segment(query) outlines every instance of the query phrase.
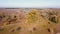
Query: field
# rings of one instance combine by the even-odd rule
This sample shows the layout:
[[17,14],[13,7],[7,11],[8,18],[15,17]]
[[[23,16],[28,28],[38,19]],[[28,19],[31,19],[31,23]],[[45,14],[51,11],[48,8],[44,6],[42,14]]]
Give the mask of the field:
[[60,33],[60,9],[58,8],[41,8],[43,9],[39,8],[0,8],[0,34],[55,34]]

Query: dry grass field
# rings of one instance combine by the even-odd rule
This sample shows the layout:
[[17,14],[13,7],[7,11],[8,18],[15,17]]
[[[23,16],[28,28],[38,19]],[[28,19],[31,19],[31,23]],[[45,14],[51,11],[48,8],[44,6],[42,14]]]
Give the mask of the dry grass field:
[[16,9],[12,8],[14,9],[8,8],[4,8],[6,9],[0,9],[0,34],[55,34],[60,33],[60,9],[55,8],[57,9],[54,8],[46,8],[42,9],[38,8],[39,9],[35,8],[26,8],[28,9],[24,8],[14,8]]

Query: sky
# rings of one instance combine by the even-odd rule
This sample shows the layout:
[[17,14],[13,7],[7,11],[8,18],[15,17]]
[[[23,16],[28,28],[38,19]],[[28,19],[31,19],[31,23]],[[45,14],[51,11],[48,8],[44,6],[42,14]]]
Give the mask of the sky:
[[60,8],[60,0],[0,0],[0,8],[28,8],[26,7],[33,8]]

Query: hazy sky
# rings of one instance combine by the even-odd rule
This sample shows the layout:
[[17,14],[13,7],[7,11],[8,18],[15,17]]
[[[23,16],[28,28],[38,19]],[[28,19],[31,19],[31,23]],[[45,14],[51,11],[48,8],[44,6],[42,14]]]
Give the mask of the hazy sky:
[[41,8],[45,7],[45,8],[49,7],[56,8],[60,8],[60,0],[0,0],[0,8],[3,7],[3,8],[6,7],[19,7],[17,8],[24,7],[36,7]]

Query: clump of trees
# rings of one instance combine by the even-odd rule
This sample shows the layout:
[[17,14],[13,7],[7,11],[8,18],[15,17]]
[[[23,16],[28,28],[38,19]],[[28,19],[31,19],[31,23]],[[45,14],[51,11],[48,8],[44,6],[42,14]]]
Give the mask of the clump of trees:
[[35,22],[38,18],[38,16],[35,10],[30,10],[26,15],[26,22],[30,23]]

